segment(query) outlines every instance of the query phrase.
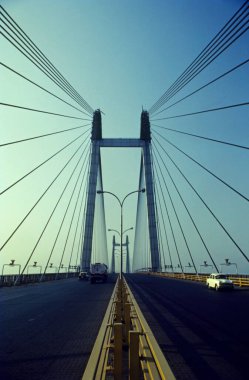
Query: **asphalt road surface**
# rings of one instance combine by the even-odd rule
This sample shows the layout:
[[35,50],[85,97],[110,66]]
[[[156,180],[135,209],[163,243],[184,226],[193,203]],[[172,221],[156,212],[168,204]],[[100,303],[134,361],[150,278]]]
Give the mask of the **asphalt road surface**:
[[216,292],[212,290],[208,290],[204,284],[181,280],[168,279],[138,274],[125,276],[139,305],[166,357],[175,375],[178,380],[249,380],[249,289],[239,289],[229,292]]
[[77,380],[81,379],[114,287],[114,279],[109,279],[108,283],[91,285],[88,281],[79,281],[75,278],[12,288],[0,288],[0,380]]

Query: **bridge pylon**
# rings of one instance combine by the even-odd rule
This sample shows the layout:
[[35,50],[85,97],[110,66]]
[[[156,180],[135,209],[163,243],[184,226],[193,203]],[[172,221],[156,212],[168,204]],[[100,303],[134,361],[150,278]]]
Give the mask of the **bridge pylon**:
[[160,265],[159,249],[157,227],[157,222],[155,204],[155,198],[153,176],[153,172],[151,154],[151,135],[149,115],[148,111],[142,111],[141,115],[140,134],[140,138],[143,142],[143,152],[141,160],[140,174],[139,183],[139,188],[141,188],[143,182],[145,182],[147,202],[147,212],[149,233],[149,237],[151,257],[151,263],[152,271],[159,271],[161,266]]
[[[130,138],[102,138],[102,129],[101,114],[100,110],[96,110],[93,115],[91,143],[91,155],[89,172],[85,221],[82,255],[81,260],[81,266],[82,270],[88,271],[90,267],[92,252],[92,246],[95,206],[96,194],[96,190],[103,190],[102,181],[101,162],[100,149],[105,147],[122,148],[142,148],[142,153],[139,183],[139,189],[146,186],[147,212],[151,258],[151,266],[153,271],[160,271],[160,266],[159,247],[158,242],[157,223],[155,203],[155,198],[153,178],[153,172],[151,154],[151,136],[149,116],[148,111],[142,111],[141,118],[140,139]],[[130,271],[130,262],[127,253],[127,270]],[[140,197],[141,193],[137,195]]]
[[98,143],[98,140],[102,139],[102,125],[101,114],[100,110],[96,110],[93,115],[92,129],[91,142],[91,154],[89,174],[88,181],[88,188],[86,209],[85,222],[85,226],[83,242],[83,247],[81,261],[81,269],[87,272],[90,268],[92,249],[93,230],[94,222],[95,204],[97,185],[98,173],[101,183],[101,189],[102,187],[102,180],[100,160],[100,147]]

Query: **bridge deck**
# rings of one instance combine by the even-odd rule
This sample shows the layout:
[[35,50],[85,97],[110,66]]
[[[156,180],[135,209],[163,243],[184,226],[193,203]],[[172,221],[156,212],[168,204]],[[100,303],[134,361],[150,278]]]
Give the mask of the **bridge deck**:
[[[13,288],[1,289],[0,298],[0,319],[1,329],[0,352],[0,380],[28,379],[43,380],[57,379],[80,380],[90,354],[114,286],[114,282],[92,286],[87,282],[79,282],[76,278],[47,283]],[[249,332],[248,318],[249,312],[249,289],[237,289],[232,292],[217,292],[209,290],[201,283],[134,274],[125,276],[137,300],[177,379],[182,380],[214,379],[225,380],[243,380],[248,378],[249,349],[248,351]]]
[[0,380],[28,379],[33,380],[59,380],[63,379],[80,380],[90,354],[114,286],[114,280],[104,284],[97,284],[93,286],[86,282],[80,282],[76,279],[71,279],[6,289],[1,289],[0,298],[0,322],[1,328],[0,351]]
[[161,278],[138,274],[134,275],[126,275],[127,280],[136,299],[171,367],[177,379],[182,380],[216,379],[223,380],[244,380],[248,378],[248,372],[249,352],[248,348],[249,334],[248,316],[249,312],[249,289],[236,289],[232,292],[217,292],[207,289],[204,284],[187,281]]

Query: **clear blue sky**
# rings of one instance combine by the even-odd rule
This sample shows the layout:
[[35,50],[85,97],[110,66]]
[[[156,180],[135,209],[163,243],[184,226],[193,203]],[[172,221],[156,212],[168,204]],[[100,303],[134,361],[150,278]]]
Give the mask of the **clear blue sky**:
[[[1,4],[69,81],[94,109],[100,108],[103,112],[103,137],[139,137],[141,107],[148,109],[155,102],[192,61],[243,3],[238,0],[166,0],[146,1],[83,0],[79,1],[49,0],[2,0]],[[242,202],[232,195],[222,186],[191,164],[178,153],[174,152],[174,157],[209,203],[249,256],[248,221],[248,202]],[[162,134],[249,197],[248,166],[248,152],[220,146],[179,135],[167,134],[159,130]],[[236,110],[157,122],[159,125],[249,146],[248,119],[248,107]],[[5,239],[59,169],[63,160],[68,160],[69,152],[64,154],[32,176],[1,196],[1,242]],[[64,134],[39,141],[1,148],[0,152],[1,172],[1,188],[4,188],[69,141],[68,135]],[[242,69],[171,110],[167,115],[162,113],[159,117],[173,115],[248,101],[248,65]],[[80,125],[80,121],[30,113],[18,110],[10,110],[3,107],[1,111],[1,141],[5,142]],[[140,150],[114,150],[106,149],[102,154],[104,189],[116,193],[120,198],[138,187]],[[0,90],[2,102],[76,115],[75,111],[39,91],[1,67]],[[62,185],[58,183],[54,191],[4,249],[0,257],[0,267],[12,258],[23,264],[35,242]],[[228,257],[239,265],[240,272],[249,272],[249,266],[214,224],[176,173],[176,178],[190,204],[203,233],[210,244],[218,263]],[[173,100],[176,100],[249,57],[248,32]],[[61,91],[19,53],[5,40],[1,39],[1,61],[65,98]],[[114,207],[113,200],[105,198],[107,227],[119,229],[119,209]],[[43,264],[51,237],[58,226],[59,214],[33,259]],[[128,199],[125,211],[125,229],[135,225],[136,197]],[[207,258],[201,250],[200,243],[192,243],[194,255],[198,266]],[[178,206],[189,235],[194,233],[188,225],[186,214]],[[59,259],[59,249],[52,261],[56,263]],[[129,234],[132,245],[134,232]],[[107,239],[110,248],[112,235]],[[185,266],[189,261],[187,257],[183,262]],[[77,131],[69,137],[77,136]]]

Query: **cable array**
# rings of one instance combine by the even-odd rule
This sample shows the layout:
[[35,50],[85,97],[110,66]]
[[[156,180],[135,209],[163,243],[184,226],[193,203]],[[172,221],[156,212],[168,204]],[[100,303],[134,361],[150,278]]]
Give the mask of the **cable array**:
[[[16,284],[27,271],[33,258],[43,265],[40,281],[50,271],[56,269],[57,277],[66,268],[68,273],[73,268],[78,268],[80,263],[85,213],[85,205],[87,198],[87,188],[89,169],[91,138],[90,129],[94,110],[69,82],[4,8],[0,4],[0,33],[4,38],[8,47],[24,57],[22,70],[17,70],[16,63],[0,62],[0,67],[7,72],[13,82],[18,79],[26,86],[22,102],[0,100],[0,105],[5,111],[6,119],[9,123],[10,110],[16,110],[20,116],[18,120],[18,127],[25,127],[26,132],[20,133],[25,128],[14,129],[13,121],[10,116],[10,121],[13,131],[17,131],[17,136],[12,133],[7,133],[0,145],[1,153],[11,160],[11,165],[15,167],[15,157],[25,152],[25,159],[29,151],[29,170],[22,165],[22,169],[14,170],[11,176],[6,175],[6,185],[0,189],[1,200],[5,199],[5,209],[10,202],[10,197],[14,208],[22,210],[12,217],[12,225],[8,226],[0,241],[0,251],[2,258],[8,255],[12,247],[18,247],[20,235],[25,236],[26,230],[31,228],[31,238],[26,243],[24,253],[21,245],[22,272],[16,280]],[[25,99],[37,93],[42,101],[49,97],[51,105],[56,102],[65,109],[61,112],[44,106],[25,105]],[[26,72],[31,72],[28,65],[32,64],[34,68],[32,72],[35,76],[39,71],[49,79],[52,86],[63,92],[65,97],[59,95],[53,90],[40,84],[38,80],[25,73],[25,63],[27,68]],[[28,121],[32,114],[53,116],[45,125],[36,118],[36,123]],[[30,183],[33,188],[29,203],[21,192],[30,193]],[[86,124],[71,125],[78,120],[90,122]],[[24,207],[20,208],[16,199],[16,193]],[[35,153],[37,149],[42,158],[37,161]],[[70,108],[79,114],[74,114],[64,110]],[[38,179],[42,186],[32,186]],[[38,128],[45,127],[42,133]],[[67,267],[61,264],[67,262]],[[23,120],[22,115],[27,116]],[[51,264],[51,260],[57,264]],[[66,97],[71,98],[69,102]]]
[[2,62],[0,62],[0,65],[5,68],[9,70],[11,72],[15,74],[36,87],[40,89],[46,93],[68,105],[72,108],[86,115],[88,115],[89,114],[76,107],[70,103],[66,101],[60,97],[32,80],[28,78],[24,75],[19,72],[18,72],[9,66],[5,64]]
[[[88,130],[84,132],[63,147],[55,153],[41,163],[25,174],[20,178],[6,188],[0,192],[0,195],[4,194],[5,192],[9,190],[31,174],[35,172],[38,169],[56,156],[63,151],[80,138],[86,133],[88,132],[88,139],[89,137],[89,130]],[[86,141],[85,139],[84,143]]]
[[16,108],[23,110],[35,112],[52,115],[54,116],[58,116],[66,118],[81,120],[86,120],[90,121],[90,119],[87,119],[79,117],[69,115],[61,114],[56,113],[43,110],[33,109],[34,108],[25,107],[17,105],[0,102],[0,105],[3,106],[9,107]]
[[[173,178],[168,169],[165,165],[165,161],[162,157],[159,152],[159,148],[174,166],[195,194],[201,201],[202,203],[214,219],[219,226],[230,240],[247,261],[249,263],[249,259],[244,251],[232,236],[228,230],[225,226],[220,220],[204,199],[189,180],[185,175],[179,166],[172,157],[166,150],[161,143],[155,136],[153,141],[154,141],[153,145],[156,152],[160,158],[162,163],[164,166],[167,172],[177,191],[178,195],[181,195],[175,184],[172,178]],[[210,253],[205,244],[206,249],[212,262],[218,272],[217,264],[214,261]],[[156,157],[156,161],[158,165],[158,160]],[[191,217],[192,223],[194,218]],[[200,239],[204,242],[203,238]],[[180,258],[178,256],[180,264]],[[162,170],[161,173],[162,176]]]
[[[198,266],[196,256],[193,250],[194,240],[202,247],[203,255],[209,259],[215,269],[219,271],[217,258],[213,249],[195,215],[189,199],[181,186],[185,186],[194,201],[198,202],[224,239],[249,263],[249,258],[242,244],[232,233],[226,223],[201,192],[196,184],[185,172],[185,165],[198,168],[201,173],[209,177],[213,183],[218,184],[225,192],[248,206],[249,196],[239,189],[239,184],[233,185],[207,165],[188,149],[173,141],[167,134],[186,137],[191,141],[195,140],[215,146],[247,153],[249,146],[231,141],[227,137],[223,139],[208,135],[195,133],[168,126],[155,124],[155,121],[184,120],[185,117],[210,114],[215,112],[219,115],[223,112],[230,110],[246,112],[249,104],[245,99],[222,106],[216,105],[209,108],[188,112],[182,112],[168,117],[154,118],[160,114],[179,104],[240,70],[246,70],[249,59],[245,59],[163,109],[160,109],[197,76],[245,34],[249,27],[249,0],[247,0],[218,33],[169,88],[152,106],[149,111],[152,116],[152,158],[154,186],[155,208],[158,230],[158,240],[161,264],[165,269],[170,262],[169,266],[173,271],[176,260],[181,271],[184,272],[184,261],[187,259],[191,268],[198,274]],[[88,188],[87,188],[91,151],[89,123],[84,125],[61,127],[44,133],[38,132],[26,134],[31,137],[10,138],[0,144],[1,151],[22,146],[31,146],[34,141],[43,143],[39,149],[46,149],[46,141],[52,141],[51,136],[64,137],[63,143],[59,144],[60,148],[53,148],[42,160],[20,174],[4,188],[0,190],[0,196],[8,196],[10,189],[18,191],[20,183],[26,184],[25,179],[29,179],[42,168],[46,168],[60,158],[66,162],[60,163],[60,168],[53,172],[48,170],[48,178],[44,179],[45,184],[33,202],[0,244],[0,252],[4,253],[17,238],[17,233],[22,231],[33,213],[43,206],[46,199],[51,196],[45,207],[48,214],[42,224],[37,227],[35,241],[27,257],[17,282],[27,269],[32,258],[41,257],[39,252],[49,230],[53,228],[53,238],[46,245],[46,253],[42,257],[46,264],[39,280],[44,279],[52,260],[58,262],[56,270],[57,279],[63,267],[62,262],[68,261],[68,271],[74,262],[77,267],[81,256]],[[59,101],[61,105],[69,107],[87,116],[87,119],[62,112],[24,106],[7,102],[0,102],[0,106],[7,110],[15,109],[28,115],[32,112],[39,115],[44,114],[61,118],[52,120],[71,123],[75,120],[90,120],[94,110],[56,68],[24,31],[13,19],[1,5],[0,7],[0,33],[12,46],[45,75],[78,106],[74,105],[7,64],[0,62],[1,67],[16,78],[20,78],[42,94]],[[148,231],[148,222],[145,210],[145,197],[138,203],[137,214],[136,254],[133,258],[133,267],[139,267],[138,261],[143,260],[143,267],[150,267],[148,236],[144,236],[144,231]],[[104,219],[103,204],[99,204],[99,209],[95,208],[94,245],[97,252],[97,241],[102,242]],[[193,231],[191,237],[182,218],[183,213]],[[52,193],[56,187],[61,191],[55,198]],[[79,134],[72,139],[71,134],[79,130]],[[144,186],[143,179],[140,178],[140,189]],[[138,237],[143,233],[143,241]],[[60,216],[55,224],[56,215]],[[193,149],[194,145],[186,145]],[[176,157],[181,157],[179,162]]]
[[177,101],[168,106],[162,110],[159,111],[154,113],[154,117],[155,116],[169,109],[185,100],[196,94],[205,89],[211,85],[224,78],[228,75],[243,67],[244,66],[249,63],[249,59],[246,59],[239,64],[228,70],[222,74],[203,85],[197,89],[186,95]]
[[[17,226],[0,248],[0,252],[2,250],[14,235],[28,217],[36,207],[42,199],[54,184],[59,177],[63,172],[69,164],[71,161],[82,147],[83,146],[85,141],[84,142],[80,144],[76,150],[70,158],[62,168],[59,172],[53,179],[50,183],[49,185],[30,209],[26,215],[24,217],[19,223]],[[88,139],[89,141],[89,135],[86,140]]]
[[94,110],[79,94],[73,87],[55,67],[51,62],[45,55],[30,38],[24,31],[14,20],[0,4],[1,35],[7,40],[21,53],[40,70],[58,86],[84,109],[90,114],[93,114]]
[[89,126],[90,126],[90,124],[86,124],[86,125],[70,128],[62,130],[55,132],[53,132],[36,136],[26,138],[19,140],[17,140],[0,144],[0,147],[2,147],[6,146],[20,143],[29,141],[46,137],[63,133],[68,132],[79,129]]
[[[84,151],[83,151],[74,168],[70,175],[70,176],[59,197],[43,229],[29,257],[24,266],[20,275],[21,276],[23,275],[35,251],[39,243],[55,212],[73,176],[78,166],[81,161],[84,154]],[[71,193],[70,199],[67,206],[63,219],[61,226],[62,225],[64,221],[73,197],[77,185],[80,177],[82,173],[84,165],[84,161],[81,168],[74,185],[73,190]],[[48,265],[46,265],[45,269],[45,273],[46,271]],[[49,259],[50,260],[52,255],[50,253]],[[16,283],[20,280],[17,278]],[[64,250],[63,252],[62,259],[64,255]],[[61,266],[61,261],[59,267],[60,268]],[[58,271],[59,273],[59,268]]]
[[220,140],[208,137],[194,134],[185,132],[178,130],[161,126],[154,124],[151,125],[157,127],[159,127],[158,128],[173,132],[188,136],[189,136],[201,139],[208,141],[226,145],[238,148],[249,150],[249,146],[247,146],[231,143],[233,142],[223,141],[225,140]]
[[189,113],[177,115],[172,116],[163,118],[153,119],[151,120],[154,121],[167,120],[171,119],[180,118],[188,116],[198,115],[200,114],[209,113],[211,112],[225,110],[238,107],[248,106],[249,104],[249,102],[244,102],[242,103],[229,105],[221,107],[219,107],[211,109],[203,110]]
[[[237,49],[234,57],[235,63],[228,69],[223,53],[229,49],[230,57],[235,50],[234,45],[241,42],[241,57],[247,53],[243,46],[249,27],[249,1],[247,0],[210,41],[207,45],[163,94],[149,109],[151,126],[153,168],[154,172],[155,200],[157,204],[158,222],[158,238],[162,268],[184,272],[184,262],[188,259],[188,267],[198,274],[200,258],[207,259],[218,273],[221,254],[218,250],[220,244],[229,247],[230,253],[224,254],[227,256],[235,254],[241,260],[249,261],[246,242],[240,227],[236,228],[235,222],[227,219],[227,209],[235,207],[232,219],[238,218],[238,226],[247,222],[240,220],[240,214],[244,215],[244,209],[248,207],[249,195],[243,184],[246,180],[241,169],[249,149],[247,142],[246,122],[248,114],[247,92],[243,90],[243,86],[237,86],[235,91],[231,88],[236,74],[240,83],[246,84],[249,58],[238,58]],[[220,74],[216,75],[212,72],[213,77],[172,102],[173,98],[204,70],[219,57],[219,65],[215,65]],[[162,116],[173,107],[177,107],[189,99],[191,110],[187,110],[187,102],[183,111]],[[194,105],[200,103],[198,96],[202,93],[202,101],[211,100],[212,106],[201,108]],[[226,171],[214,166],[218,157],[219,163],[223,162]],[[221,241],[209,238],[210,231],[214,231]],[[227,179],[229,169],[236,171],[236,161],[238,161],[237,174],[231,172],[231,178]],[[225,94],[226,104],[220,104],[221,94]],[[215,199],[208,194],[209,185],[213,191]],[[214,90],[218,82],[221,87],[220,92]],[[208,182],[206,193],[202,181]],[[216,95],[218,95],[218,105],[214,104]],[[208,95],[204,98],[206,89],[210,89]],[[204,214],[209,222],[203,223]],[[221,197],[221,206],[216,200]],[[239,100],[235,99],[235,95],[240,96]],[[239,171],[241,181],[237,178]],[[233,99],[229,103],[228,96]],[[221,137],[221,129],[225,138]],[[195,131],[201,128],[201,133]]]
[[156,131],[154,132],[170,145],[180,152],[188,158],[193,162],[199,166],[205,171],[209,173],[211,175],[216,179],[222,183],[228,188],[234,192],[238,195],[243,199],[249,202],[249,198],[233,187],[220,177],[215,174],[210,170],[203,165],[188,154],[167,139],[157,132]]
[[177,93],[191,81],[217,58],[227,49],[243,35],[249,30],[249,21],[248,0],[247,0],[235,14],[230,19],[218,33],[192,62],[162,96],[157,100],[149,110],[151,115],[157,111]]

